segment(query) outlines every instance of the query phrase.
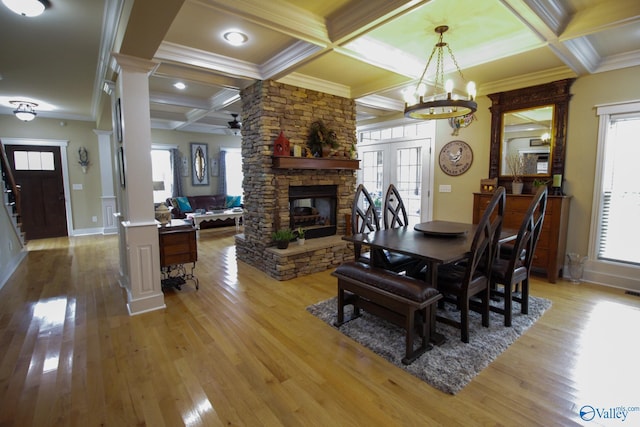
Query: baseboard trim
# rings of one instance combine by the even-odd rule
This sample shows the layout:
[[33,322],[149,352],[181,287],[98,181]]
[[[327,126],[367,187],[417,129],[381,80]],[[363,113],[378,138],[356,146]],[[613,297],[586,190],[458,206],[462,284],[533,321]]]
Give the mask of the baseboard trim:
[[23,249],[11,259],[9,261],[3,270],[0,276],[0,288],[1,290],[6,283],[13,274],[20,264],[26,257],[27,251]]

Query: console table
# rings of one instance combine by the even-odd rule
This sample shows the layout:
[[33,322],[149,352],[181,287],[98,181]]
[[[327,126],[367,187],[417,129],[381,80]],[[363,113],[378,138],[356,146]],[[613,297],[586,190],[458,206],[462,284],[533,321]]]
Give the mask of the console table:
[[[563,196],[549,195],[542,229],[532,263],[533,267],[545,270],[548,281],[552,283],[556,282],[564,265],[568,225],[570,196]],[[518,229],[533,197],[532,193],[519,195],[507,194],[503,227]],[[493,194],[489,193],[474,193],[473,222],[477,224]]]
[[[188,221],[177,219],[173,219],[168,225],[158,225],[160,260],[162,278],[161,282],[163,287],[174,287],[180,290],[182,285],[188,280],[194,281],[196,289],[199,289],[199,281],[193,273],[197,259],[197,252],[196,231],[193,225]],[[184,266],[190,264],[189,268]]]

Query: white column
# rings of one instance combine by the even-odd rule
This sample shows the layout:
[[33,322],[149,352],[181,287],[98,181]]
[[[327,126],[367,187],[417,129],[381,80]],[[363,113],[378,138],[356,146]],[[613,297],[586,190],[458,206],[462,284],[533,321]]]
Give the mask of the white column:
[[120,228],[121,238],[125,248],[127,261],[122,279],[129,295],[127,304],[130,315],[137,314],[165,307],[161,285],[158,234],[154,212],[152,179],[151,146],[148,75],[158,65],[152,61],[114,53],[118,68],[117,90],[120,102],[122,134],[123,136],[121,146],[123,150],[125,186],[119,186],[122,202],[121,213],[123,220]]
[[111,131],[95,130],[94,131],[98,137],[99,149],[99,157],[101,176],[101,188],[102,194],[101,199],[103,223],[103,234],[114,234],[118,232],[118,228],[115,221],[116,205],[116,200],[114,192],[113,169],[112,164]]

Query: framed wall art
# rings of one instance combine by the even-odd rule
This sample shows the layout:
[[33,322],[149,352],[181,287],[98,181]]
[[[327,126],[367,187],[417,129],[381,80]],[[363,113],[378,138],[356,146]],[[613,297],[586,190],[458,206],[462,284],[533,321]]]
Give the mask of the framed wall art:
[[118,163],[119,169],[120,183],[122,188],[126,188],[125,169],[125,165],[124,158],[123,147],[120,147],[118,151]]
[[531,147],[538,146],[546,146],[550,145],[550,140],[544,140],[539,138],[537,139],[530,139],[530,145]]
[[120,98],[118,98],[115,104],[115,119],[116,133],[117,141],[121,143],[122,143],[123,139],[122,113],[121,110],[121,102]]
[[190,143],[191,158],[192,166],[192,186],[209,186],[208,156],[208,144],[204,143]]

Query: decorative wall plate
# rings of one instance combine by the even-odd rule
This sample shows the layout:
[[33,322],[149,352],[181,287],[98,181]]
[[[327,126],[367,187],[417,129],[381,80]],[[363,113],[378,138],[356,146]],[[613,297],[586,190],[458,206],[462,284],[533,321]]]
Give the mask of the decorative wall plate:
[[463,174],[470,168],[473,161],[473,152],[470,146],[465,141],[455,140],[447,143],[441,150],[439,156],[439,163],[440,167],[445,174],[452,176],[457,176]]

